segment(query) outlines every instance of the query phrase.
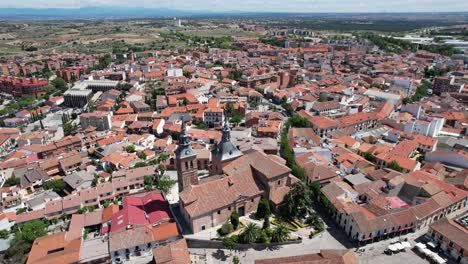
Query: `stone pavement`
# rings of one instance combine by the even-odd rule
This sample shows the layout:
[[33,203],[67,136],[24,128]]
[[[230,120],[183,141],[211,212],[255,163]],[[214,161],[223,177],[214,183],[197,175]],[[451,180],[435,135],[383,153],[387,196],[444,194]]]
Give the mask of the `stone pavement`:
[[[272,258],[317,253],[322,249],[352,249],[356,250],[357,244],[351,242],[344,232],[333,223],[328,222],[329,225],[324,232],[310,239],[305,235],[301,244],[293,244],[260,250],[251,249],[240,251],[232,251],[220,249],[189,249],[190,253],[206,257],[206,264],[231,263],[234,255],[238,256],[242,264],[248,264],[253,263],[257,259]],[[365,249],[365,252],[356,252],[361,263],[366,263],[393,264],[397,263],[420,264],[430,263],[419,256],[410,249],[390,256],[384,254],[384,251],[392,241],[400,240],[399,236],[394,238],[380,241],[360,247],[360,249]],[[415,240],[424,235],[427,230],[419,230],[418,232],[406,234],[400,238],[407,238],[411,245],[415,245]]]
[[234,251],[215,249],[189,249],[191,254],[206,255],[206,264],[225,263],[232,263],[232,256],[237,255],[239,258],[242,264],[254,263],[256,259],[281,257],[315,253],[319,252],[322,249],[345,249],[345,246],[335,237],[327,231],[326,231],[312,239],[304,238],[303,243],[299,244],[293,244],[262,250],[257,250],[251,249],[243,251]]

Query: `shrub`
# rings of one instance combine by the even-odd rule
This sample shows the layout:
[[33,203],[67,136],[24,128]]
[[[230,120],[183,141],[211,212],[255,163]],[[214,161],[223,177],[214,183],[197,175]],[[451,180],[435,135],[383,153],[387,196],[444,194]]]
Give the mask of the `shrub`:
[[325,227],[323,223],[319,221],[319,222],[314,225],[314,229],[318,232],[316,233],[321,232],[325,229]]
[[67,186],[65,182],[61,180],[51,180],[49,181],[48,181],[43,184],[43,188],[46,190],[51,189],[55,192],[59,194],[63,194],[66,187]]
[[244,243],[248,244],[253,243],[257,240],[259,233],[260,228],[254,224],[253,223],[249,223],[245,228],[242,234],[241,235],[241,241]]
[[258,235],[256,242],[257,243],[267,243],[271,240],[270,239],[265,231],[266,230],[261,230]]
[[234,241],[234,242],[239,243],[239,236],[237,235],[233,235],[229,237]]
[[389,168],[399,172],[403,172],[404,169],[395,161],[390,162],[387,166],[387,168]]
[[237,240],[236,240],[231,237],[227,237],[223,239],[223,243],[224,247],[225,247],[230,250],[233,250],[237,248],[238,244]]
[[226,223],[222,225],[217,231],[220,236],[224,236],[234,231],[234,229],[233,225],[229,223]]
[[130,145],[125,148],[125,149],[127,153],[134,153],[135,151],[135,146],[134,145]]
[[239,224],[239,215],[237,211],[234,211],[231,215],[230,220],[231,224],[232,224],[234,229],[236,230],[238,228]]
[[281,224],[280,224],[273,230],[272,237],[272,242],[282,243],[283,242],[287,241],[290,232],[286,226]]
[[266,217],[263,223],[263,227],[261,228],[265,229],[269,229],[270,227],[270,221],[269,217]]
[[269,202],[269,201],[263,198],[259,202],[257,210],[256,215],[257,218],[262,219],[269,216],[271,213]]
[[15,186],[20,184],[20,178],[14,177],[10,177],[12,178],[9,178],[5,181],[4,186],[5,187]]
[[4,230],[0,230],[0,239],[7,239],[9,236],[9,231],[5,229]]

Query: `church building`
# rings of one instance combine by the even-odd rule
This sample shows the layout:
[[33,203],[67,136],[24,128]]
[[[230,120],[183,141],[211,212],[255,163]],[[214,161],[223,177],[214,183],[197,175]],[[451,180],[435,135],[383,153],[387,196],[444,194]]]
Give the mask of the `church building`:
[[179,196],[180,209],[185,220],[190,226],[193,233],[220,225],[228,221],[232,213],[236,211],[242,216],[256,211],[259,202],[262,197],[269,199],[273,207],[279,205],[290,190],[290,185],[299,180],[291,175],[291,170],[285,165],[285,161],[277,155],[268,155],[260,151],[252,150],[243,153],[236,148],[230,140],[230,128],[226,123],[222,129],[223,134],[221,140],[216,146],[212,153],[213,164],[210,177],[199,181],[197,177],[197,168],[193,152],[184,124],[179,141],[179,146],[176,152],[176,161],[180,191]]

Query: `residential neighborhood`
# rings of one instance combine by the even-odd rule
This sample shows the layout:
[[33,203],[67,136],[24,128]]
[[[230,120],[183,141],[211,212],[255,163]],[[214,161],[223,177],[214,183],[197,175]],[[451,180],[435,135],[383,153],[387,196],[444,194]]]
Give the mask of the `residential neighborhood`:
[[[59,52],[54,49],[41,49],[14,56],[1,56],[0,64],[0,263],[174,263],[345,263],[468,263],[468,56],[458,48],[424,44],[414,49],[414,43],[376,33],[311,30],[305,25],[281,26],[262,19],[196,20],[175,19],[159,21],[167,31],[154,38],[184,42],[188,47],[116,49],[111,52]],[[211,30],[234,28],[246,35],[202,37],[189,32],[201,27]],[[466,19],[461,32],[466,35]]]

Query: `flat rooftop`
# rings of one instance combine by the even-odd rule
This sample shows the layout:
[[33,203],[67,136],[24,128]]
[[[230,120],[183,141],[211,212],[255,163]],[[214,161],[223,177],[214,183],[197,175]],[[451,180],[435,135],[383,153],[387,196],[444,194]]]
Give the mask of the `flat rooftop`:
[[108,243],[104,238],[96,238],[92,239],[84,240],[82,245],[81,252],[80,261],[83,262],[90,262],[104,257],[109,256],[109,252]]

